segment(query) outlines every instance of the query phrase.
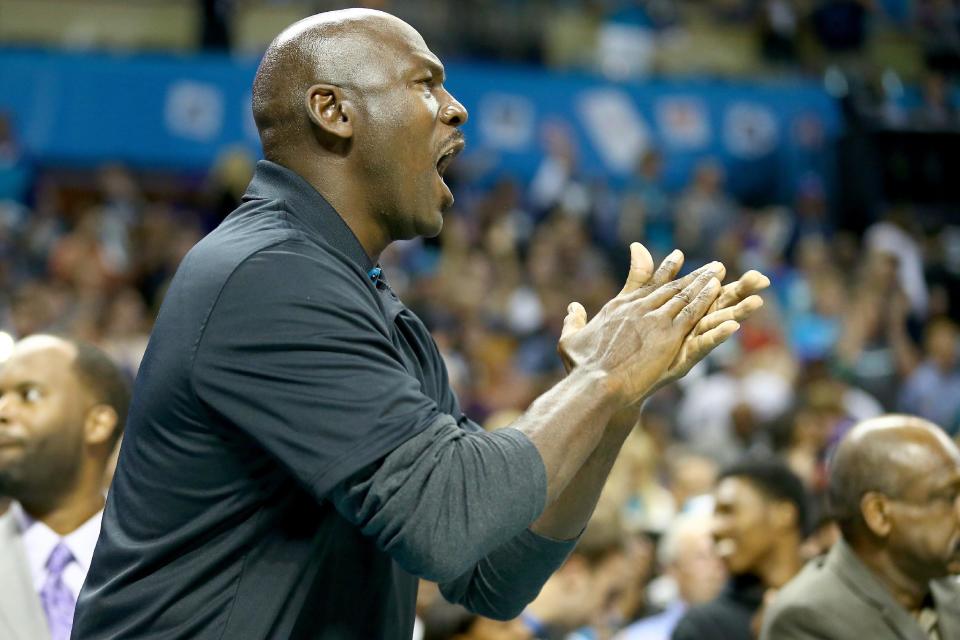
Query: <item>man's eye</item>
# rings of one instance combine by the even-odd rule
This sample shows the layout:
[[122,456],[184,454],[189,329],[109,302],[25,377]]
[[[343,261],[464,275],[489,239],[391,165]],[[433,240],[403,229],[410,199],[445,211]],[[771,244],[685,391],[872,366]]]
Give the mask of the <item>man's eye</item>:
[[34,387],[26,389],[23,393],[24,400],[31,403],[36,402],[40,400],[42,396],[40,390]]

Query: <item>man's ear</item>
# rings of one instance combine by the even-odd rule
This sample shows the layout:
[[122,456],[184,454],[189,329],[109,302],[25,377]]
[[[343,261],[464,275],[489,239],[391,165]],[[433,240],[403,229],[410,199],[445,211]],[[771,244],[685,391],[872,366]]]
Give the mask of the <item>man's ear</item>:
[[112,407],[104,404],[98,404],[91,408],[87,413],[84,425],[84,439],[87,444],[95,446],[104,444],[110,441],[116,429],[119,428],[117,411]]
[[305,96],[305,104],[309,118],[314,126],[316,134],[322,146],[326,148],[342,148],[348,145],[353,135],[353,119],[354,113],[353,106],[350,102],[345,100],[342,89],[336,85],[324,84],[315,84],[308,89]]
[[868,529],[875,535],[881,538],[885,538],[890,532],[892,525],[889,510],[890,504],[885,495],[875,492],[867,492],[860,500],[860,510],[865,523]]

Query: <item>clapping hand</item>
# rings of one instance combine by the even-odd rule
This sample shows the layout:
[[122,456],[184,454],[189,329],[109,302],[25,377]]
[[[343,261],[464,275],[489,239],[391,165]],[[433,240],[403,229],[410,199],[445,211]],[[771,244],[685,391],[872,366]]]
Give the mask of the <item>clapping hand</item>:
[[[692,367],[737,330],[740,322],[762,306],[762,299],[756,293],[769,286],[769,279],[756,271],[748,271],[735,282],[723,286],[706,311],[684,337],[668,368],[663,371],[647,394],[685,375]],[[654,272],[652,257],[641,243],[631,243],[631,265],[625,285],[613,302],[621,298],[642,299],[667,286],[680,293],[711,270],[719,281],[725,276],[725,268],[719,263],[711,263],[678,280],[673,281],[683,264],[684,256],[678,249],[669,254]],[[558,348],[567,371],[571,371],[593,346],[587,341],[573,339],[588,325],[586,312],[581,304],[574,302],[569,305]]]

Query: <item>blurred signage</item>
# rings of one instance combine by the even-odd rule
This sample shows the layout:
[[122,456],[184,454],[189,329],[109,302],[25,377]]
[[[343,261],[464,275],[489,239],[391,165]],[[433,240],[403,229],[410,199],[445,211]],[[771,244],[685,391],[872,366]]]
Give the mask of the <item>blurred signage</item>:
[[[669,188],[681,188],[695,165],[706,155],[726,165],[730,189],[746,196],[763,191],[792,192],[794,177],[810,172],[828,174],[830,143],[840,134],[841,120],[837,106],[816,84],[663,80],[612,83],[594,75],[551,72],[540,68],[451,62],[447,65],[448,87],[472,114],[464,129],[469,142],[467,152],[484,160],[473,163],[493,179],[505,171],[529,180],[543,159],[544,127],[551,122],[565,122],[571,134],[581,173],[622,183],[629,179],[639,155],[649,148],[658,148],[664,156],[664,178]],[[32,156],[45,163],[99,164],[107,160],[127,162],[137,166],[205,170],[222,149],[240,144],[259,154],[259,142],[251,115],[250,88],[258,60],[206,55],[195,56],[79,54],[0,50],[0,110],[12,113],[20,139]]]

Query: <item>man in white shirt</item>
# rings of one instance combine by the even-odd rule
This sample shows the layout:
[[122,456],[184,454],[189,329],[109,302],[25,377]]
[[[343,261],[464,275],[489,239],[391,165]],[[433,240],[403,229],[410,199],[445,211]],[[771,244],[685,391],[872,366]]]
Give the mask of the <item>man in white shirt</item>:
[[0,522],[0,637],[11,640],[68,640],[76,599],[87,573],[99,533],[104,499],[103,475],[121,433],[129,403],[129,388],[125,376],[106,354],[91,345],[64,338],[37,335],[21,340],[0,368],[0,495],[15,500]]

